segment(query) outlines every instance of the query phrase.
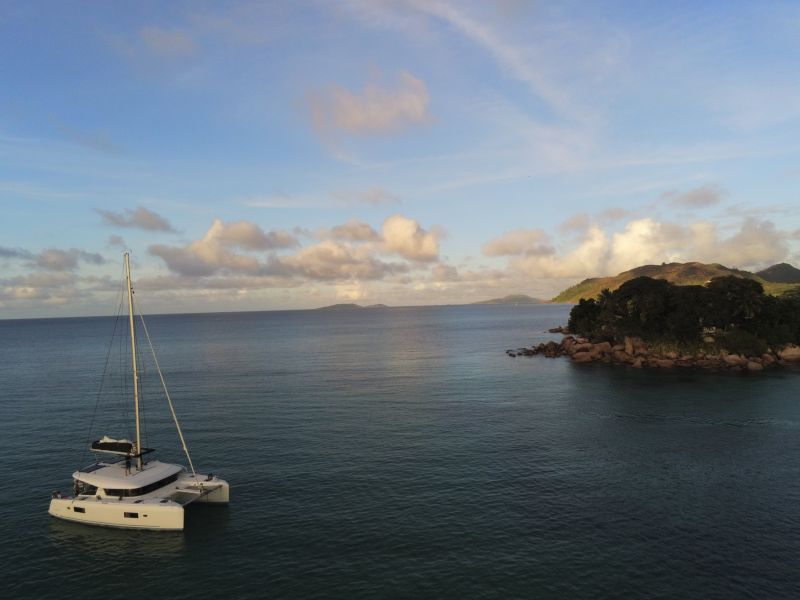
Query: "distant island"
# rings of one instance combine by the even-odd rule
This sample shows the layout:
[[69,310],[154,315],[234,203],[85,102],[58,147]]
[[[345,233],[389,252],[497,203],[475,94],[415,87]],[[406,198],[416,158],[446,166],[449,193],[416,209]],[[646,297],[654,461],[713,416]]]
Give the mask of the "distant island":
[[[603,287],[595,297],[581,297],[570,313],[566,336],[559,342],[551,342],[534,347],[507,351],[510,356],[542,354],[547,357],[568,356],[575,362],[604,362],[656,368],[693,367],[758,371],[776,364],[800,363],[800,284],[785,280],[800,276],[800,271],[787,264],[777,265],[755,274],[716,265],[673,263],[659,267],[648,265],[608,278],[587,280],[571,289],[572,294],[583,284],[585,290],[595,289],[598,282],[615,285],[614,289]],[[684,284],[645,275],[628,278],[630,274],[644,272],[668,275],[680,281],[695,280],[711,273],[726,272],[731,274],[714,277],[700,284]],[[771,293],[766,292],[766,277],[773,278]]]
[[612,291],[616,290],[624,283],[639,277],[647,277],[664,280],[677,285],[703,285],[718,277],[732,276],[756,281],[762,285],[766,294],[779,295],[800,286],[800,270],[786,263],[778,264],[756,273],[726,267],[716,263],[709,264],[696,262],[688,263],[667,263],[659,265],[645,265],[621,273],[615,276],[587,279],[561,292],[551,301],[557,303],[576,303],[583,299],[595,298],[605,289]]
[[354,303],[340,303],[314,309],[317,310],[335,311],[342,310],[352,310],[373,309],[390,308],[384,304],[376,304],[364,306]]
[[512,294],[501,298],[497,298],[488,300],[470,303],[472,305],[526,305],[541,304],[543,300],[523,294]]

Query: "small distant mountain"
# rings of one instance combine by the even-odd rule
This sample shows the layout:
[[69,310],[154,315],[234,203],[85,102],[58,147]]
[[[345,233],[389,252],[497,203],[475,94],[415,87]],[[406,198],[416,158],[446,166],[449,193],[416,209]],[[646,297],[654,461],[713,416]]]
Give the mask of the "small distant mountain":
[[388,308],[388,306],[384,304],[376,304],[365,306],[360,305],[355,303],[339,303],[315,309],[318,310],[328,310],[332,311],[345,310],[376,309],[383,308]]
[[[629,270],[612,277],[596,278],[587,279],[563,291],[551,301],[558,303],[576,303],[582,298],[596,298],[603,289],[615,290],[625,282],[635,278],[645,276],[657,279],[663,279],[678,285],[703,285],[715,277],[734,276],[752,279],[761,282],[768,294],[780,294],[793,287],[792,282],[777,280],[789,277],[795,272],[800,276],[800,270],[786,264],[776,265],[756,274],[742,270],[729,268],[717,263],[708,264],[696,262],[687,263],[667,263],[660,265],[646,265]],[[768,279],[760,275],[765,272],[772,273],[777,272],[776,279]]]
[[756,273],[760,277],[767,282],[776,283],[800,283],[800,270],[787,263],[779,263]]
[[470,303],[474,305],[529,305],[542,303],[542,300],[523,294],[513,294],[505,297]]
[[317,310],[335,311],[342,310],[346,310],[363,309],[364,307],[360,305],[353,303],[340,303],[318,308]]

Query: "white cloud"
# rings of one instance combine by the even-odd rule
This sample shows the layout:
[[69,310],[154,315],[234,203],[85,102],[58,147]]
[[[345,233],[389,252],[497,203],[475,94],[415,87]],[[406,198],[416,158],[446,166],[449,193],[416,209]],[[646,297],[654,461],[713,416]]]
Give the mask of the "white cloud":
[[222,244],[228,246],[236,246],[247,249],[256,250],[287,248],[299,245],[298,241],[291,233],[281,230],[272,230],[265,233],[258,225],[242,220],[227,224],[223,223],[217,218],[208,233]]
[[[614,275],[641,265],[669,262],[716,262],[730,267],[757,269],[788,259],[790,233],[778,230],[772,222],[750,218],[742,222],[738,230],[725,237],[713,223],[702,221],[684,225],[658,221],[652,218],[642,218],[628,222],[623,230],[611,234],[604,231],[596,224],[592,224],[577,245],[560,253],[531,253],[523,243],[515,243],[514,236],[493,240],[491,249],[503,250],[503,254],[511,257],[508,264],[509,272],[538,278],[569,279]],[[549,242],[548,237],[537,234],[534,239],[546,246]]]
[[261,271],[261,265],[255,257],[233,253],[229,248],[234,247],[256,250],[284,248],[298,245],[296,238],[285,231],[271,231],[266,233],[258,226],[245,221],[226,224],[216,218],[202,239],[195,241],[184,247],[160,245],[151,245],[149,249],[151,254],[161,257],[172,271],[180,274],[194,276],[208,276],[219,272],[257,274]]
[[342,132],[352,135],[378,135],[400,131],[410,126],[424,124],[432,121],[428,109],[430,99],[425,83],[407,71],[402,71],[400,75],[397,89],[386,89],[372,83],[365,85],[361,93],[357,94],[337,85],[322,92],[315,92],[310,95],[308,104],[313,124],[318,131],[325,136],[335,132]]
[[405,217],[401,215],[394,215],[384,221],[382,229],[385,248],[389,251],[397,253],[405,258],[416,261],[432,261],[438,259],[438,234],[433,231],[428,232],[421,228],[417,221]]
[[373,256],[371,247],[355,246],[336,242],[332,240],[325,240],[320,243],[303,248],[295,255],[274,258],[269,262],[268,273],[285,276],[299,276],[314,280],[371,280],[380,279],[389,274],[408,271],[407,265],[403,264],[383,262]]
[[354,219],[350,219],[344,224],[333,227],[328,234],[331,238],[335,240],[375,242],[381,239],[379,234],[370,226],[366,223]]

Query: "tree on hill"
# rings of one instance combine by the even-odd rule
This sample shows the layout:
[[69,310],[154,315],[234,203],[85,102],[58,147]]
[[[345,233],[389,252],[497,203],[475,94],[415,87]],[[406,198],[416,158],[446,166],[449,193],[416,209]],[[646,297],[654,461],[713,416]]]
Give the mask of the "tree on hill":
[[616,291],[602,290],[596,299],[582,300],[571,311],[568,326],[570,330],[598,341],[620,342],[627,336],[637,336],[649,341],[664,341],[696,344],[701,339],[705,328],[714,328],[722,332],[730,345],[754,350],[764,345],[800,341],[800,292],[777,297],[765,295],[762,285],[757,281],[734,276],[714,278],[706,285],[679,286],[664,280],[641,276],[625,282]]

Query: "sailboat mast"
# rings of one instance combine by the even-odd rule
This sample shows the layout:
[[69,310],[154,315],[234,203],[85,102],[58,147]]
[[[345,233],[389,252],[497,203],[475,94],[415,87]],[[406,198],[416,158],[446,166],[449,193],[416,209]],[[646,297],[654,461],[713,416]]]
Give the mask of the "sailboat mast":
[[142,469],[140,422],[139,399],[139,381],[137,363],[135,325],[133,309],[133,291],[132,287],[130,266],[129,253],[125,251],[124,260],[128,299],[132,366],[136,432],[136,451],[138,455],[137,462],[138,471]]

